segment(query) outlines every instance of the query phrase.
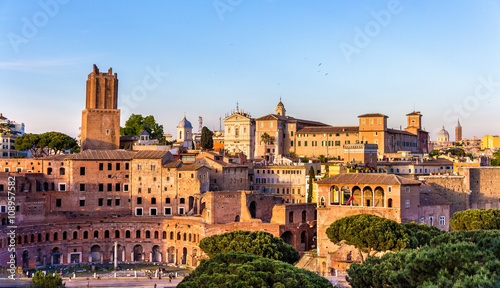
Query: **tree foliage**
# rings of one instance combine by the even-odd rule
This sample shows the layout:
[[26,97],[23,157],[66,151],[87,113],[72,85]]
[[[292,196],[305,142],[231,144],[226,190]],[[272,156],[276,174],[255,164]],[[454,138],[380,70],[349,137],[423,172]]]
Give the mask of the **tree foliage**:
[[456,212],[450,220],[450,226],[454,231],[465,230],[481,230],[500,229],[500,210],[496,209],[471,209],[463,211]]
[[407,229],[407,233],[414,237],[417,243],[414,245],[409,245],[412,247],[421,247],[425,245],[430,245],[431,239],[444,233],[443,231],[433,226],[429,226],[425,224],[419,224],[415,222],[401,224]]
[[49,273],[45,276],[41,271],[36,271],[35,275],[33,277],[29,287],[32,288],[64,288],[65,286],[62,280],[56,272],[55,276]]
[[151,139],[156,139],[164,142],[164,136],[163,125],[159,125],[156,121],[153,115],[151,115],[144,117],[140,114],[132,114],[126,122],[125,127],[121,127],[120,131],[121,135],[139,136],[142,131],[145,131],[149,133]]
[[63,133],[57,132],[46,132],[42,134],[25,134],[16,138],[15,146],[16,150],[21,151],[29,150],[33,157],[41,157],[54,154],[61,154],[65,150],[71,150],[73,151],[78,148],[77,143],[75,139]]
[[271,143],[272,139],[270,135],[268,133],[264,132],[261,136],[261,141],[262,141],[266,144],[273,144]]
[[213,147],[213,132],[210,130],[205,126],[202,129],[200,143],[201,148],[206,149],[212,149]]
[[463,231],[442,233],[431,240],[431,246],[424,246],[419,249],[405,249],[395,253],[389,253],[380,258],[372,257],[361,264],[353,264],[348,271],[349,276],[348,280],[353,288],[364,287],[499,287],[500,283],[500,231],[494,230],[480,231]]
[[313,197],[313,186],[315,175],[314,169],[312,165],[309,170],[309,182],[307,198],[307,203],[312,203]]
[[318,161],[321,163],[325,163],[327,162],[327,158],[323,155],[319,155],[318,157]]
[[390,251],[397,251],[410,246],[411,242],[416,242],[407,232],[405,227],[395,221],[373,215],[365,214],[359,214],[342,218],[332,223],[326,231],[326,233],[331,242],[338,244],[344,240],[347,245],[352,245],[358,249],[362,257],[361,251],[367,252],[370,257],[372,252],[392,250]]
[[498,151],[494,153],[493,152],[493,157],[495,158],[491,159],[491,166],[500,166],[500,150]]
[[[500,230],[473,230],[469,231],[465,231],[454,231],[441,234],[431,239],[430,244],[431,247],[435,247],[443,243],[452,244],[463,242],[478,244],[482,247],[493,247],[492,240],[500,240]],[[497,257],[500,258],[500,253]]]
[[332,287],[328,280],[309,271],[297,268],[289,264],[279,261],[240,252],[232,252],[225,254],[219,254],[208,260],[202,260],[201,264],[193,272],[183,279],[177,287],[182,288],[201,288],[252,287],[287,288],[295,287],[298,288]]
[[299,260],[300,257],[298,251],[293,247],[287,244],[280,237],[275,237],[269,233],[261,231],[250,232],[250,231],[237,230],[230,232],[224,233],[207,237],[201,240],[199,246],[210,258],[220,253],[226,253],[235,251],[239,251],[257,255],[267,258],[286,262],[292,264]]

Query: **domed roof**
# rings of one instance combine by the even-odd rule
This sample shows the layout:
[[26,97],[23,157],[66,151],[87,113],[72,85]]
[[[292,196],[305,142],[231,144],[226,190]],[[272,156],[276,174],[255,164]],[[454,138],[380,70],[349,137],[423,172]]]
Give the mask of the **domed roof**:
[[141,132],[140,135],[141,136],[149,136],[149,133],[145,130]]
[[438,136],[445,136],[449,137],[449,133],[446,131],[444,126],[441,128],[443,129],[439,131]]
[[186,116],[184,116],[183,120],[180,121],[177,127],[178,128],[192,128],[192,124],[186,119]]

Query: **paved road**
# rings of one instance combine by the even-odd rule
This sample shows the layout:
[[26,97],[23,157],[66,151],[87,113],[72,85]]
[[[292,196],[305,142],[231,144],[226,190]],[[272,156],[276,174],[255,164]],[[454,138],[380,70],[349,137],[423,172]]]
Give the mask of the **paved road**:
[[[154,284],[157,284],[156,288],[171,287],[175,287],[183,278],[179,278],[173,279],[171,283],[170,283],[168,278],[159,279],[155,279],[115,278],[108,278],[110,279],[93,280],[95,279],[89,280],[80,279],[72,280],[64,279],[64,283],[66,284],[66,287],[95,287],[118,288],[130,287],[137,288],[155,288]],[[0,287],[5,288],[13,288],[28,287],[30,280],[0,280]]]

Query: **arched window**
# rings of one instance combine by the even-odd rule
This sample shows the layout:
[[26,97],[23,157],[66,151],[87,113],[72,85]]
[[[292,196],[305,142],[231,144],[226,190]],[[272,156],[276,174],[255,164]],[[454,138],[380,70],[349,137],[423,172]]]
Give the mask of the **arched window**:
[[74,231],[73,234],[73,239],[77,239],[78,238],[78,234],[77,231]]
[[150,232],[148,229],[145,233],[145,238],[151,238]]
[[99,235],[99,232],[98,231],[94,231],[94,239],[97,239]]
[[388,206],[389,208],[393,207],[393,202],[392,198],[389,198],[388,201]]
[[120,238],[120,231],[119,230],[115,230],[115,238],[118,238],[116,239]]
[[67,231],[64,231],[63,233],[62,240],[67,240]]
[[162,233],[162,239],[167,239],[167,233],[168,232],[164,231]]
[[141,238],[141,232],[142,231],[138,230],[136,232],[136,238]]
[[292,211],[290,211],[289,214],[289,223],[293,223],[294,219],[293,220],[294,216],[294,212]]
[[131,238],[131,233],[128,229],[125,234],[125,238]]
[[305,223],[307,220],[307,213],[304,209],[302,212],[302,223]]
[[110,237],[110,233],[109,230],[105,230],[104,238],[109,238]]
[[84,231],[83,236],[84,239],[88,239],[89,235],[88,236],[88,231]]
[[154,239],[159,239],[159,232],[158,231],[154,231]]

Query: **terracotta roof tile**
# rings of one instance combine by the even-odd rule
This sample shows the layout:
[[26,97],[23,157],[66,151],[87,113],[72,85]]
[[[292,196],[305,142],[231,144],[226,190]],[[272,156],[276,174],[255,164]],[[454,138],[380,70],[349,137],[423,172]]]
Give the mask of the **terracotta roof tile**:
[[357,126],[336,126],[338,127],[332,126],[321,126],[319,127],[305,127],[297,131],[296,133],[300,134],[309,133],[337,133],[344,132],[355,133],[359,132],[359,127]]
[[169,152],[165,150],[141,150],[143,151],[139,151],[131,158],[136,159],[160,159],[164,157]]
[[125,150],[86,150],[77,154],[73,154],[72,160],[131,160],[136,152],[129,151]]
[[367,114],[359,115],[358,118],[371,117],[382,117],[387,118],[389,117],[385,115],[380,113],[369,113]]
[[415,180],[409,179],[392,174],[381,174],[359,173],[347,173],[343,174],[339,174],[316,182],[319,184],[369,184],[392,185],[418,185],[422,182]]

